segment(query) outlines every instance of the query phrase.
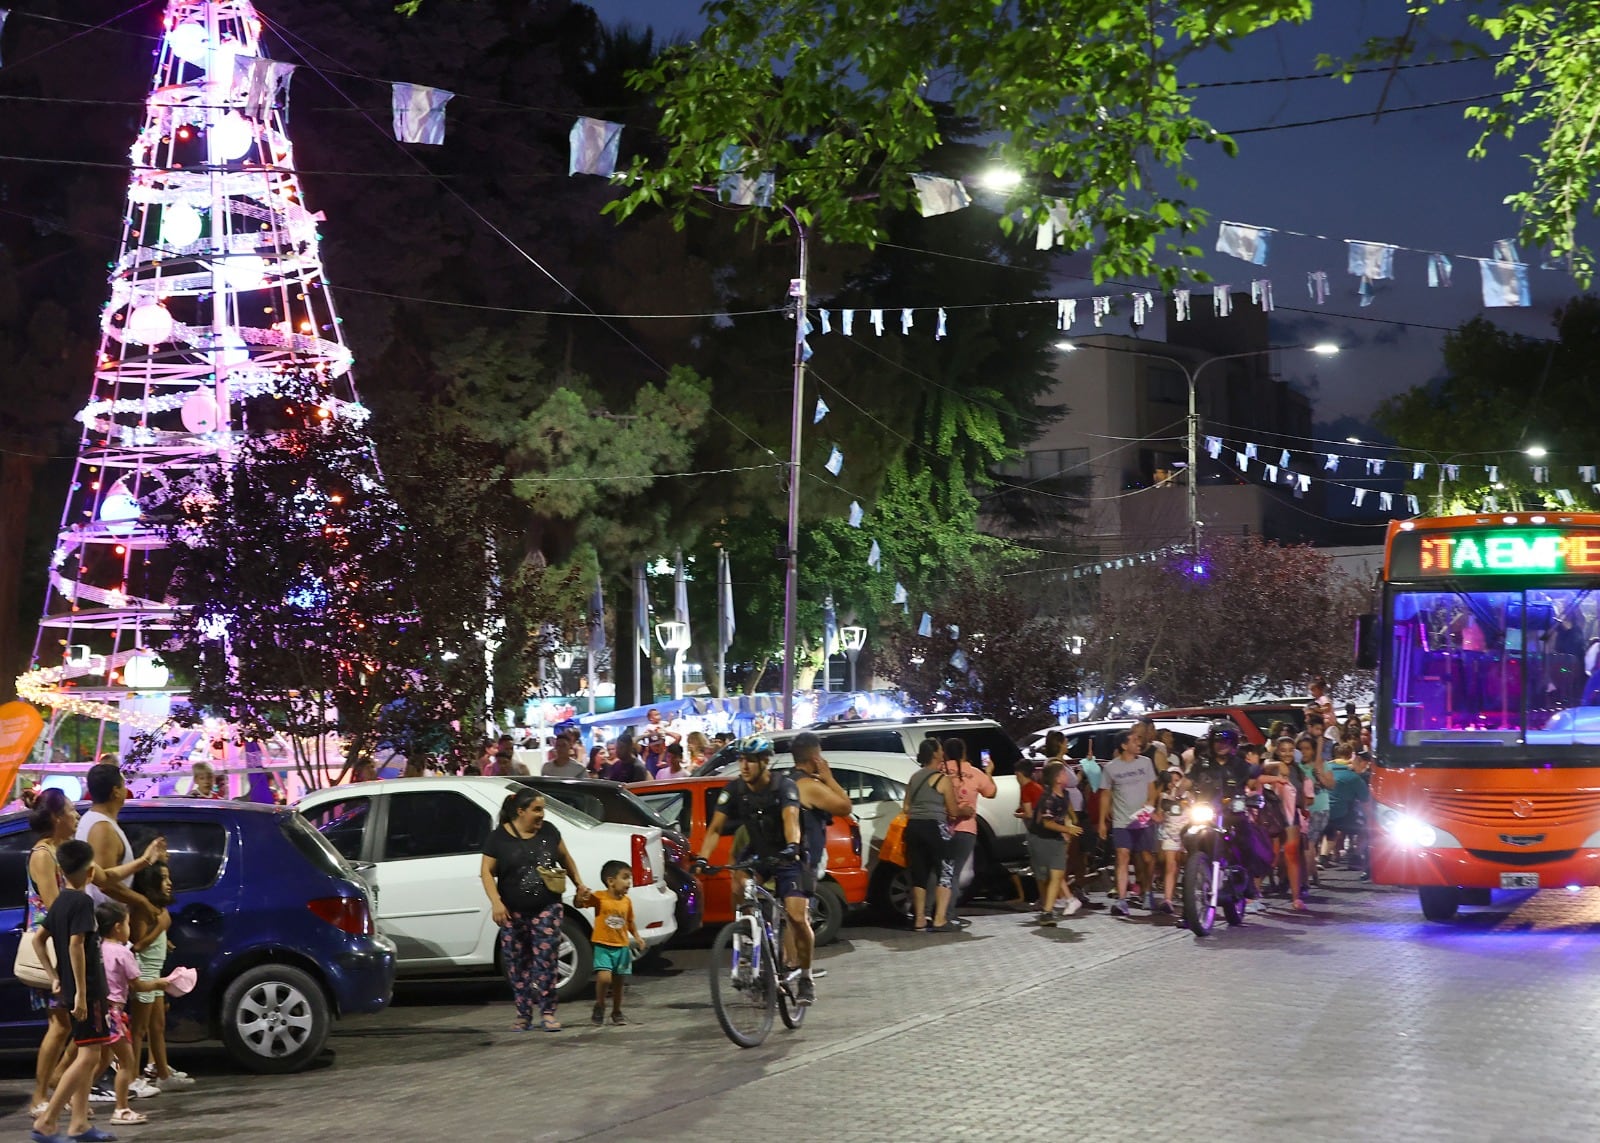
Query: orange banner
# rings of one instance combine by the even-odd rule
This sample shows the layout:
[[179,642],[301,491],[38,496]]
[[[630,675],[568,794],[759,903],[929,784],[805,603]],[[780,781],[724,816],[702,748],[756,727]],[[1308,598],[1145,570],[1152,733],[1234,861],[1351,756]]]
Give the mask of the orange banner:
[[13,701],[0,706],[0,802],[7,801],[20,768],[31,752],[44,726],[43,718],[32,705],[21,701]]

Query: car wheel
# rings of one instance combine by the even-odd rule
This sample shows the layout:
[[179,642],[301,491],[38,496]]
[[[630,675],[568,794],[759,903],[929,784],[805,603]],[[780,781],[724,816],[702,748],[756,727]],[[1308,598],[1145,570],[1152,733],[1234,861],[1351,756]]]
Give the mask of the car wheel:
[[870,900],[882,920],[891,924],[907,924],[912,918],[911,886],[908,871],[902,866],[880,861],[874,873]]
[[561,925],[561,940],[557,955],[557,972],[556,985],[558,1002],[569,1002],[583,995],[590,983],[593,967],[592,945],[581,925],[570,916],[564,916]]
[[231,1057],[247,1070],[264,1074],[286,1074],[304,1069],[320,1053],[331,1030],[331,1008],[320,984],[304,971],[285,965],[262,965],[244,971],[228,985],[222,1000],[221,1025],[223,1042]]
[[825,880],[818,884],[816,894],[811,898],[810,917],[816,946],[821,947],[832,943],[838,938],[848,907],[842,888],[836,882]]

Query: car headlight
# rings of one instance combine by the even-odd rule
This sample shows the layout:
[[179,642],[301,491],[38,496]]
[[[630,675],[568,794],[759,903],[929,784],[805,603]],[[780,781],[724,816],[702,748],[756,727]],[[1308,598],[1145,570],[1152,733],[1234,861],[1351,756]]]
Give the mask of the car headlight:
[[1198,802],[1189,807],[1189,819],[1192,824],[1207,824],[1215,821],[1215,809],[1210,803]]

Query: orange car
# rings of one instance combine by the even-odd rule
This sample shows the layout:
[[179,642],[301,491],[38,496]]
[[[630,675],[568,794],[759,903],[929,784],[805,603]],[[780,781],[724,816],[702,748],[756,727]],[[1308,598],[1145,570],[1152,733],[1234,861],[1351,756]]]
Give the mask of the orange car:
[[[812,921],[819,947],[836,939],[848,911],[866,903],[869,879],[861,859],[861,833],[855,818],[835,816],[827,831],[827,858],[825,871],[812,904]],[[630,785],[630,789],[688,838],[692,852],[698,853],[720,794],[732,777],[725,775],[658,780]],[[733,919],[730,873],[724,872],[702,877],[703,921],[709,932]],[[732,862],[732,836],[720,838],[710,860],[714,866]]]

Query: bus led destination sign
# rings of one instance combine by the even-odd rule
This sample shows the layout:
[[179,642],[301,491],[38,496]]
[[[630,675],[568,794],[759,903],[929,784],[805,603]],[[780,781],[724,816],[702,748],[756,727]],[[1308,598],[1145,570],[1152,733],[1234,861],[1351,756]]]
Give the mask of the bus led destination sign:
[[1484,529],[1480,531],[1414,535],[1419,544],[1417,570],[1424,576],[1480,575],[1535,573],[1600,574],[1600,532],[1517,531]]

